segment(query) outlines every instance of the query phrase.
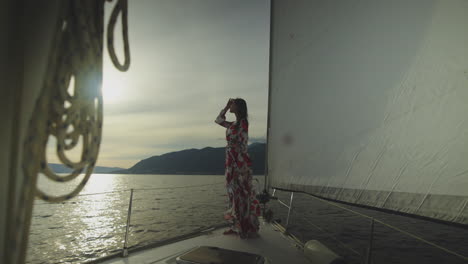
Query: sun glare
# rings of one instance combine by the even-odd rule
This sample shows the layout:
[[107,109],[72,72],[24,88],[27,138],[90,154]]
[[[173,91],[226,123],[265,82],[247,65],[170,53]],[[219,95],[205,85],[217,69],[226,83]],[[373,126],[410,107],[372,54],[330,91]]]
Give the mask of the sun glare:
[[102,88],[103,96],[104,103],[115,103],[121,101],[124,97],[125,92],[128,87],[126,78],[127,77],[122,74],[106,74],[103,79],[103,84]]

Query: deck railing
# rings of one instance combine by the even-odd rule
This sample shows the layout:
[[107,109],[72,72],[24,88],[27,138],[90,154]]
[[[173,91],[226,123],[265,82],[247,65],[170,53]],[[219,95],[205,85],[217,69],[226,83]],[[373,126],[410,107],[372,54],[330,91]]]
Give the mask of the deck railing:
[[[359,251],[348,245],[326,230],[313,223],[307,219],[303,219],[315,228],[325,233],[330,233],[329,237],[342,246],[354,254],[358,255],[362,259],[364,264],[370,264],[372,259],[374,238],[374,224],[378,223],[388,227],[400,233],[415,239],[440,250],[464,260],[468,261],[468,257],[411,233],[394,226],[383,221],[340,205],[340,204],[328,201],[314,196],[309,196],[314,199],[327,204],[341,209],[370,220],[369,229],[369,235],[368,244],[365,255],[359,253]],[[130,196],[128,205],[127,216],[125,227],[123,246],[120,253],[110,254],[104,257],[87,262],[85,263],[98,263],[108,259],[114,258],[120,256],[127,257],[129,252],[128,240],[131,224],[134,193],[138,191],[161,190],[184,189],[217,185],[224,184],[224,181],[215,183],[207,184],[183,186],[155,188],[135,188],[131,189],[78,195],[77,197],[128,192]],[[167,239],[149,244],[144,246],[131,248],[131,251],[135,251],[160,246],[198,235],[209,230],[223,226],[227,224],[222,224],[214,227],[210,227],[192,231],[187,234],[180,235]],[[288,209],[285,224],[283,227],[285,233],[289,233],[289,228],[291,216],[294,210],[293,206],[294,192],[290,192],[288,203],[275,196],[277,189],[273,189],[272,195],[280,204]],[[37,206],[51,203],[42,202],[34,204]],[[66,236],[71,234],[66,233],[59,236]],[[76,201],[69,201],[76,203]]]
[[[413,238],[430,246],[438,249],[458,258],[462,260],[468,261],[468,257],[442,246],[435,243],[427,240],[417,235],[401,229],[395,226],[390,224],[371,216],[369,216],[351,209],[318,197],[310,195],[310,197],[319,201],[352,213],[359,216],[370,220],[368,245],[367,247],[365,257],[355,249],[345,243],[337,238],[336,236],[330,235],[331,238],[348,250],[359,256],[363,259],[363,263],[367,264],[371,264],[372,255],[374,247],[373,248],[375,230],[374,229],[375,223],[381,224],[397,232]],[[291,212],[294,210],[293,207],[294,192],[290,192],[290,199],[288,203],[282,200],[275,196],[277,189],[273,187],[272,197],[274,197],[277,202],[288,209],[285,226],[283,226],[285,233],[290,233],[288,229],[290,224]],[[307,222],[313,226],[321,231],[326,233],[330,233],[316,225],[306,219],[303,219]]]
[[[134,206],[134,194],[138,192],[149,191],[185,189],[191,189],[195,188],[220,185],[226,183],[222,181],[214,183],[194,185],[190,185],[170,187],[148,188],[136,188],[104,192],[92,193],[78,195],[73,199],[59,204],[65,204],[69,203],[74,204],[87,202],[78,200],[80,197],[102,195],[122,193],[120,194],[129,193],[129,198],[125,228],[125,231],[121,234],[123,237],[123,245],[120,251],[116,253],[109,254],[103,257],[86,262],[88,264],[95,263],[99,263],[106,260],[121,256],[124,257],[128,256],[129,252],[133,252],[153,247],[161,246],[167,244],[183,239],[195,236],[213,229],[228,226],[225,224],[219,224],[212,226],[192,230],[187,233],[174,236],[167,239],[155,241],[143,246],[129,246],[129,235],[131,234],[132,218],[132,210]],[[59,237],[63,237],[75,234],[77,232],[70,232],[56,236],[52,236],[45,239],[51,239]],[[34,206],[53,205],[52,203],[45,202],[36,202]],[[100,225],[95,228],[114,227],[117,225],[116,224]],[[122,225],[118,227],[124,227]]]

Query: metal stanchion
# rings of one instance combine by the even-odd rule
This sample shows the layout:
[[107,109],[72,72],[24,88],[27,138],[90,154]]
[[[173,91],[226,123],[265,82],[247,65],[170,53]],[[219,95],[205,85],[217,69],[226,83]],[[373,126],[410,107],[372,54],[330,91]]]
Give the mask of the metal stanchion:
[[132,205],[133,195],[134,190],[132,188],[131,190],[130,199],[129,203],[128,212],[126,229],[125,236],[124,245],[122,255],[123,257],[127,257],[128,255],[128,249],[127,245],[128,237],[128,233],[130,224],[131,214]]

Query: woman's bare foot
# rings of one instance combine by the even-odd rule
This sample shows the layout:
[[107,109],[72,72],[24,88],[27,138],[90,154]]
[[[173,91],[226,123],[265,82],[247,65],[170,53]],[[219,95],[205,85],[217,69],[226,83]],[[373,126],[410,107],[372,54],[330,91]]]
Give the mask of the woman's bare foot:
[[235,235],[239,234],[235,231],[231,229],[229,229],[225,231],[222,233],[225,235]]

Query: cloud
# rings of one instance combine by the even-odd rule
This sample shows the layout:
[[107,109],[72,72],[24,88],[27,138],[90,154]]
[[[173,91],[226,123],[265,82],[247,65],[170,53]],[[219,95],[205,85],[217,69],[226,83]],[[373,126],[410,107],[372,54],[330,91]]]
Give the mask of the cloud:
[[[249,108],[250,132],[251,142],[261,142],[266,130],[267,110],[269,15],[268,1],[193,1],[178,0],[142,1],[129,2],[129,28],[132,63],[129,71],[124,73],[116,71],[106,55],[104,59],[104,89],[109,98],[105,99],[103,137],[99,165],[127,167],[147,157],[188,148],[219,147],[226,145],[220,138],[226,131],[213,122],[228,98],[239,97],[246,99]],[[117,51],[121,50],[121,44],[118,40],[116,44]],[[233,120],[235,116],[228,114],[228,119]]]

